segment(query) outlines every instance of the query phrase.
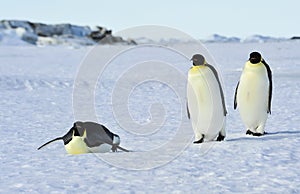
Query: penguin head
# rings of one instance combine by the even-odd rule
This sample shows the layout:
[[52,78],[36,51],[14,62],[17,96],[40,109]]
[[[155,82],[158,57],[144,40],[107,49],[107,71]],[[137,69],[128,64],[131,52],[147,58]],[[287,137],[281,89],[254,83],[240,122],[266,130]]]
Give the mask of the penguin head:
[[256,64],[260,62],[261,62],[262,58],[261,54],[258,52],[252,52],[250,55],[249,60],[252,64]]
[[193,65],[196,66],[204,65],[206,62],[204,57],[200,54],[197,54],[193,55],[193,56],[191,60],[193,61]]
[[81,136],[79,132],[78,127],[76,124],[77,123],[74,123],[72,128],[66,133],[68,134],[65,134],[62,138],[64,142],[64,145],[66,145],[72,140],[73,136]]

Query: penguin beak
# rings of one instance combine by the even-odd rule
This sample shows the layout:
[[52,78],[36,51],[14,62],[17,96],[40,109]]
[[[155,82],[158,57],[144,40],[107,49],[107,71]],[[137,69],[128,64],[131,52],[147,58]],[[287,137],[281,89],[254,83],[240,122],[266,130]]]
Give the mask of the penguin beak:
[[190,62],[192,66],[194,66],[194,62],[193,59],[190,59]]

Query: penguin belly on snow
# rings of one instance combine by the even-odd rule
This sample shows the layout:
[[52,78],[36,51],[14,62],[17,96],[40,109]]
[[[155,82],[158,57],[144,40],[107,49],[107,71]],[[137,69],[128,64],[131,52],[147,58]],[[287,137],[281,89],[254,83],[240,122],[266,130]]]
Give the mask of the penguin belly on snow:
[[211,141],[217,138],[217,141],[223,141],[226,135],[225,128],[227,111],[225,106],[225,102],[224,95],[218,74],[214,67],[206,63],[205,58],[199,54],[195,54],[192,59],[193,63],[193,67],[189,70],[188,74],[187,95],[187,106],[188,116],[191,121],[195,136],[195,143],[201,143],[205,140]]
[[272,73],[269,65],[265,62],[260,53],[256,52],[252,52],[249,59],[246,63],[243,70],[242,74],[236,88],[234,100],[234,109],[238,108],[240,113],[241,118],[243,122],[246,127],[246,134],[258,136],[265,134],[264,130],[266,121],[268,116],[268,113],[271,114],[272,87]]
[[114,153],[118,149],[127,152],[129,151],[119,146],[120,142],[120,137],[117,135],[111,132],[103,125],[97,123],[91,122],[84,122],[76,121],[73,126],[68,132],[68,133],[61,137],[56,138],[44,144],[38,148],[38,150],[52,142],[59,140],[63,140],[67,153],[72,154],[95,153],[103,153],[113,151]]

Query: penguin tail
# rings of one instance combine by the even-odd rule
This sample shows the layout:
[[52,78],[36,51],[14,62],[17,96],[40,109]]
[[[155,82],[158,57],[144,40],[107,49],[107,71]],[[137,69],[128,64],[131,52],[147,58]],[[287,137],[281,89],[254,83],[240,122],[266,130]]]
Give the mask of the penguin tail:
[[53,142],[58,140],[62,140],[63,138],[64,137],[60,137],[56,138],[52,140],[51,140],[48,142],[44,144],[38,148],[36,149],[39,150],[43,147]]

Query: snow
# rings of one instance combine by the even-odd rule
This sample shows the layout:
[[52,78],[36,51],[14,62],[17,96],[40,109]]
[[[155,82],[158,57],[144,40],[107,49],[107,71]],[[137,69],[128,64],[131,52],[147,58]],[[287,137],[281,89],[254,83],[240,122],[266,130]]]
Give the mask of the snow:
[[[139,50],[137,55],[127,52],[111,61],[99,79],[95,88],[95,109],[97,118],[113,132],[120,135],[122,146],[133,151],[129,153],[122,152],[98,154],[67,155],[62,142],[56,142],[38,151],[37,147],[51,139],[65,134],[74,121],[72,92],[75,79],[81,65],[92,47],[80,47],[71,50],[68,46],[55,46],[37,47],[29,45],[8,46],[0,45],[0,134],[2,138],[0,142],[1,174],[0,181],[0,193],[163,193],[300,193],[300,188],[300,132],[299,128],[300,68],[299,41],[286,41],[285,42],[249,43],[209,43],[205,44],[217,63],[223,78],[227,109],[229,113],[227,119],[227,135],[224,142],[206,142],[201,145],[192,145],[193,133],[188,120],[183,119],[184,132],[177,129],[181,119],[186,116],[185,110],[181,110],[182,104],[178,91],[183,91],[186,83],[180,83],[181,78],[173,70],[186,73],[190,66],[188,59],[168,50]],[[272,113],[267,121],[266,130],[269,134],[262,137],[247,136],[238,112],[233,110],[233,97],[235,88],[248,55],[253,50],[260,51],[273,71],[274,88],[272,108]],[[126,131],[117,123],[128,119],[128,113],[136,125],[159,126],[163,120],[163,126],[149,133],[137,134],[133,129]],[[102,58],[119,50],[120,46],[108,46],[101,46],[97,54],[100,64],[105,61]],[[159,64],[147,60],[150,55],[168,61],[169,66],[165,69]],[[143,61],[139,69],[133,69],[138,61]],[[114,86],[118,89],[117,93],[111,95]],[[155,81],[155,77],[166,80],[159,82]],[[144,67],[147,74],[139,74]],[[127,91],[127,84],[134,87]],[[121,82],[115,82],[120,75]],[[148,74],[147,80],[140,82]],[[121,111],[114,114],[112,110]],[[174,84],[170,88],[168,83]]]
[[22,40],[22,36],[24,33],[24,31],[22,29],[18,28],[16,29],[9,29],[1,30],[0,33],[0,45],[12,46],[23,45],[27,45],[30,44]]

